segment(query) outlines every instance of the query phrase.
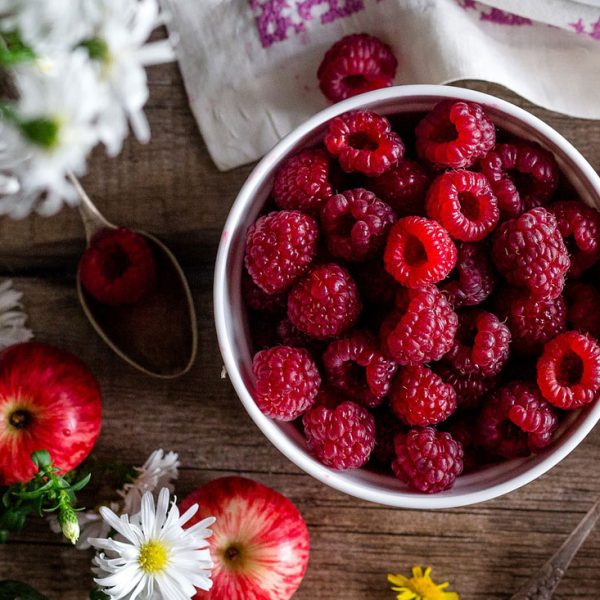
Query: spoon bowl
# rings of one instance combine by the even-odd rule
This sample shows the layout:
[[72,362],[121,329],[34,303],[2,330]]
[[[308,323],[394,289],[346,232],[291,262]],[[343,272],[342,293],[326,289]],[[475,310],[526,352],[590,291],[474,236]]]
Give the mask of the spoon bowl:
[[[198,343],[197,320],[193,301],[188,282],[180,265],[170,250],[156,237],[146,232],[133,230],[145,239],[151,250],[157,266],[157,284],[154,290],[141,301],[131,305],[108,306],[97,301],[83,288],[78,271],[77,278],[78,296],[84,313],[98,334],[112,350],[130,365],[151,376],[166,379],[177,377],[187,372],[195,361]],[[71,176],[71,180],[81,198],[80,211],[85,229],[88,247],[95,234],[102,230],[119,228],[100,213],[76,178]]]

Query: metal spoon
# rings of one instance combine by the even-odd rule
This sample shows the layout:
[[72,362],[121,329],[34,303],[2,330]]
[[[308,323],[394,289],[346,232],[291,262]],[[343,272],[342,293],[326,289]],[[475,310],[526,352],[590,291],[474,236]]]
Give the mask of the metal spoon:
[[[77,287],[79,299],[84,312],[96,331],[114,352],[133,367],[149,375],[160,378],[172,378],[182,375],[190,369],[196,357],[198,341],[196,314],[188,282],[177,260],[168,248],[154,236],[146,232],[135,231],[146,239],[153,252],[157,267],[158,286],[150,295],[135,305],[106,306],[93,299],[82,286],[78,272]],[[85,230],[88,245],[95,234],[104,229],[117,229],[116,225],[108,221],[97,209],[75,176],[69,175],[70,179],[82,200],[79,207]]]
[[549,600],[553,597],[554,593],[566,571],[581,546],[589,535],[600,518],[600,497],[558,550],[529,581],[528,580],[510,600]]

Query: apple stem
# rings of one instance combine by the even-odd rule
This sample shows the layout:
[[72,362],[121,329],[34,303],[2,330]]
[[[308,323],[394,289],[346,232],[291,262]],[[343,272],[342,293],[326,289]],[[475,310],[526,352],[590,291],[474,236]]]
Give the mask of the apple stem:
[[9,419],[9,424],[16,429],[23,429],[28,426],[31,421],[31,414],[25,410],[22,409],[14,411],[10,416]]

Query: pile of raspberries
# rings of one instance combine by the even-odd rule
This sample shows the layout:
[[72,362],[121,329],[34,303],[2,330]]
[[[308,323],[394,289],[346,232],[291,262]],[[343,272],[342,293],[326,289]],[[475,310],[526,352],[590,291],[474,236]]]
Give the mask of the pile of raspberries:
[[458,475],[488,463],[536,453],[550,445],[564,413],[598,400],[600,385],[600,291],[593,283],[600,273],[600,214],[580,201],[564,179],[551,152],[497,129],[480,105],[451,99],[442,101],[428,114],[386,117],[360,109],[331,119],[322,144],[301,150],[280,164],[265,211],[247,232],[242,292],[249,311],[254,345],[255,402],[268,417],[295,422],[303,429],[309,451],[324,464],[335,469],[369,468],[386,469],[415,490],[431,494],[450,488]]

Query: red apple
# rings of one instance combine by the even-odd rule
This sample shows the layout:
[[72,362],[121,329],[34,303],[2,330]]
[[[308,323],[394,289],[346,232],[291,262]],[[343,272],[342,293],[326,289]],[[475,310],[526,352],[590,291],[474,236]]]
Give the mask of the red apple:
[[6,485],[16,482],[25,482],[31,479],[37,470],[31,460],[32,452],[44,449],[48,451],[55,465],[65,472],[77,467],[91,451],[100,432],[101,418],[101,398],[98,384],[89,369],[74,355],[45,344],[30,342],[12,346],[0,353],[0,485]]
[[212,526],[213,534],[209,539],[211,556],[215,566],[212,572],[213,588],[208,592],[198,591],[194,599],[227,600],[287,600],[292,597],[303,579],[307,566],[309,554],[309,536],[306,524],[301,514],[289,499],[272,489],[254,481],[240,477],[224,477],[213,481],[203,486],[184,499],[181,506],[182,513],[196,502],[200,508],[187,527],[211,515],[216,517],[216,523]]

